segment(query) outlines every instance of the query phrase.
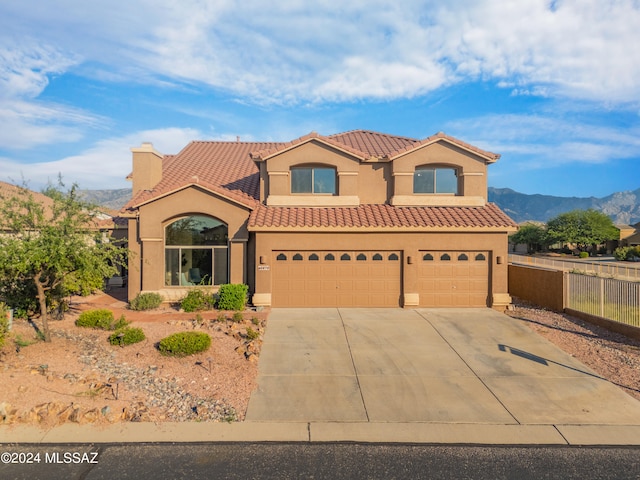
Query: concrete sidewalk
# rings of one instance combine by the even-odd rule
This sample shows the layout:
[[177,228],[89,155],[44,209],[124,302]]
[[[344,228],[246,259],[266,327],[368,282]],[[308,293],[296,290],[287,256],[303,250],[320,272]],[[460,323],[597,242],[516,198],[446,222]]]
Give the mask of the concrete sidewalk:
[[274,309],[271,314],[260,361],[258,387],[250,399],[246,422],[227,424],[204,423],[116,424],[101,428],[68,424],[46,430],[21,426],[0,426],[0,443],[231,442],[344,442],[515,445],[640,445],[640,403],[512,318],[489,309]]

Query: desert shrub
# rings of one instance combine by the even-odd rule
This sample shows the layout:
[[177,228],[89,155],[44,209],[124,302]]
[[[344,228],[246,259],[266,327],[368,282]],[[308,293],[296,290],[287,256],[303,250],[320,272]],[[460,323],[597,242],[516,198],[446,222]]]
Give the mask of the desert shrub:
[[116,330],[124,328],[130,324],[122,314],[116,322],[113,312],[107,309],[98,309],[96,310],[91,310],[81,313],[75,324],[80,327],[92,328],[106,330]]
[[237,311],[233,313],[232,317],[232,321],[237,323],[241,323],[244,321],[244,317],[242,313],[242,312]]
[[587,252],[580,252],[579,254],[579,258],[587,258],[589,257],[589,253]]
[[124,315],[121,315],[117,322],[112,326],[112,329],[117,330],[123,329],[123,328],[127,327],[130,323],[125,317]]
[[113,329],[115,322],[112,311],[105,309],[99,309],[95,310],[90,310],[81,313],[75,324],[80,327],[93,328],[98,329],[109,330]]
[[259,338],[260,334],[259,332],[254,330],[250,327],[247,327],[246,330],[246,336],[248,340],[252,341],[258,338]]
[[189,331],[187,332],[179,332],[171,335],[161,340],[158,345],[160,352],[164,355],[182,357],[205,351],[211,346],[211,338],[207,333],[201,332]]
[[9,319],[8,317],[9,313],[9,309],[4,303],[0,302],[0,348],[2,348],[5,342],[6,336],[9,330]]
[[613,254],[616,260],[623,261],[632,259],[634,257],[640,257],[640,247],[620,247],[615,250]]
[[222,310],[234,310],[238,311],[244,309],[247,300],[248,286],[244,284],[224,284],[219,287],[218,296],[219,297],[217,307]]
[[181,308],[186,312],[192,312],[211,309],[213,308],[214,301],[213,300],[213,296],[202,291],[203,290],[190,290],[181,302]]
[[123,346],[132,344],[137,343],[142,341],[146,338],[142,329],[133,327],[124,327],[117,330],[109,336],[109,340],[110,344],[115,345]]
[[146,292],[144,293],[140,293],[130,302],[129,307],[132,310],[140,311],[144,310],[148,310],[157,308],[163,303],[163,298],[160,294],[151,292]]

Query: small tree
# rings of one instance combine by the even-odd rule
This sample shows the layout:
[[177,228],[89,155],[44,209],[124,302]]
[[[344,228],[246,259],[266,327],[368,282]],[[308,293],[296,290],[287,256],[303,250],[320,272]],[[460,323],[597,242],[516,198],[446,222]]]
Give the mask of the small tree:
[[545,228],[541,226],[533,224],[526,224],[521,226],[517,232],[509,237],[509,241],[514,244],[527,244],[527,253],[533,253],[542,250],[550,245],[549,237]]
[[[18,186],[13,193],[0,200],[0,281],[3,285],[3,295],[8,303],[29,304],[20,295],[30,295],[39,311],[44,339],[50,341],[48,314],[50,306],[62,301],[64,296],[74,293],[86,293],[102,287],[104,280],[117,272],[117,266],[124,264],[125,250],[116,245],[94,228],[93,215],[95,207],[79,200],[77,196],[77,185],[63,192],[64,186],[60,180],[57,187],[49,186],[44,193],[50,201],[38,201],[26,186]],[[33,288],[12,289],[17,285],[29,285]]]
[[614,225],[611,219],[605,214],[592,209],[586,210],[575,210],[561,214],[550,220],[547,225],[548,234],[556,241],[568,243],[574,243],[580,251],[586,251],[589,246],[601,244],[609,240],[614,240],[619,238],[619,231]]

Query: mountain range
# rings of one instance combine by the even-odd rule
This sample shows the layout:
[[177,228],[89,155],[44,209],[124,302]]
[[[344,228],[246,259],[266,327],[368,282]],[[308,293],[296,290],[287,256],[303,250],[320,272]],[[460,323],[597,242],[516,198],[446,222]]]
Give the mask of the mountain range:
[[[545,222],[561,213],[577,209],[595,209],[608,215],[616,225],[630,225],[640,222],[640,188],[634,191],[617,192],[603,198],[589,197],[563,197],[535,194],[523,194],[507,188],[497,188],[489,187],[488,192],[489,201],[495,203],[516,222],[535,221]],[[80,191],[82,198],[93,203],[116,210],[120,209],[131,197],[131,189],[119,189],[117,190],[84,190]]]

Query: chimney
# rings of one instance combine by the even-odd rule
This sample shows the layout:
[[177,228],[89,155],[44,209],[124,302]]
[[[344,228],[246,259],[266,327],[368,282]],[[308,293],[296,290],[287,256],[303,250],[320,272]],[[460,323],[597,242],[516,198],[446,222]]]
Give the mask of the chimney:
[[162,178],[162,167],[163,155],[155,150],[151,143],[145,142],[139,147],[135,147],[131,148],[132,156],[133,168],[131,176],[132,184],[132,192],[134,195],[141,190],[149,190],[159,183]]

